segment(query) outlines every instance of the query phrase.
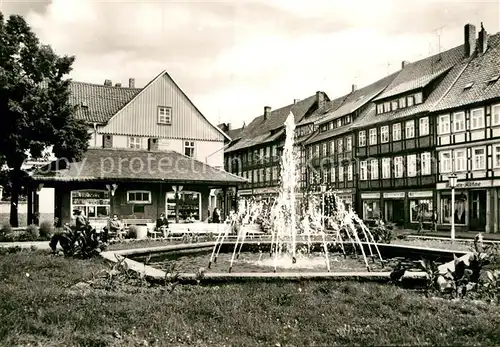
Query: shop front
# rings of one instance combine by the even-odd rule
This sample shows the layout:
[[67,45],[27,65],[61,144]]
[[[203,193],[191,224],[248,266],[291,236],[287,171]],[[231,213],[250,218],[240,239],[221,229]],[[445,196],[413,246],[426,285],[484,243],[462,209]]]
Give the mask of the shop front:
[[369,192],[365,193],[361,193],[362,209],[362,214],[363,220],[369,220],[378,219],[381,215],[381,196],[380,192]]
[[332,192],[344,203],[346,209],[348,209],[355,206],[354,203],[355,190],[353,189],[339,189]]
[[386,221],[398,224],[404,224],[405,218],[405,202],[406,192],[383,192],[383,198],[384,202],[383,214],[384,218]]
[[498,219],[499,211],[498,190],[500,186],[500,180],[493,180],[477,180],[459,181],[456,186],[454,191],[455,199],[453,208],[452,206],[452,193],[448,182],[442,182],[437,184],[439,207],[439,222],[443,225],[451,228],[451,222],[453,217],[456,229],[460,231],[483,232],[498,232]]

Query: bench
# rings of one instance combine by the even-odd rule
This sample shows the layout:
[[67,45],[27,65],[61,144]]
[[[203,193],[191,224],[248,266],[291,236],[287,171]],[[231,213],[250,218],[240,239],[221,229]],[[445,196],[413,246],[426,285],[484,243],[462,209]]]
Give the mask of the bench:
[[146,226],[148,235],[149,236],[153,237],[151,238],[156,238],[160,236],[165,236],[165,233],[162,231],[156,230],[156,223],[151,219],[123,219],[122,222],[124,226],[124,229],[128,231],[128,229],[131,225],[140,226]]

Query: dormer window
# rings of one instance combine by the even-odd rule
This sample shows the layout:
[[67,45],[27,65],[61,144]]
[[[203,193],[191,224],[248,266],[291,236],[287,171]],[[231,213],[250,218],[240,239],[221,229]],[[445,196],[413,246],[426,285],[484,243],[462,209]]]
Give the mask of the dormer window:
[[408,96],[407,101],[407,106],[410,107],[414,105],[414,97],[412,96]]
[[342,122],[340,118],[337,120],[337,127],[341,127],[342,126]]
[[392,111],[394,111],[398,109],[398,101],[392,101],[391,106]]
[[382,114],[383,112],[383,104],[378,104],[377,107],[377,114]]
[[351,122],[351,115],[347,115],[349,116],[346,116],[345,122],[346,124],[350,124]]
[[171,107],[160,106],[159,108],[158,106],[158,124],[171,125],[172,123],[172,112]]
[[399,108],[406,108],[407,104],[406,103],[406,97],[402,97],[404,98],[400,98],[399,101]]
[[414,94],[414,103],[417,104],[421,104],[423,101],[423,96],[421,92]]
[[330,122],[329,125],[329,130],[332,130],[334,126],[332,125],[334,125],[333,122]]
[[385,113],[390,111],[390,104],[389,102],[385,102],[383,106],[384,112]]
[[464,86],[464,90],[466,90],[471,89],[474,84],[474,82],[471,82],[469,83]]

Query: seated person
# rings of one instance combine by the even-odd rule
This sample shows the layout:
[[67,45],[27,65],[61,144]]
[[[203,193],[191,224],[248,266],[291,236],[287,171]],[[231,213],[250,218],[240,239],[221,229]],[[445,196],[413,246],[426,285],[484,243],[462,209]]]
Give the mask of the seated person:
[[163,236],[166,237],[167,237],[167,230],[169,226],[168,219],[166,218],[164,213],[161,213],[160,216],[161,217],[157,219],[156,224],[156,230],[159,231],[163,231]]
[[109,222],[108,226],[104,227],[103,230],[103,242],[107,244],[108,240],[109,233],[118,237],[121,238],[123,229],[123,226],[118,217],[115,213]]

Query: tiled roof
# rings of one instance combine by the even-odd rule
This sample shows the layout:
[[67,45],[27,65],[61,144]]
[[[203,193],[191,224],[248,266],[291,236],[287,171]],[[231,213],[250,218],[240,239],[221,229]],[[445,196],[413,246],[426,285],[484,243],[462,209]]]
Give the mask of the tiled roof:
[[371,101],[375,97],[379,94],[399,75],[400,71],[398,71],[375,82],[367,86],[348,94],[344,99],[341,106],[325,115],[322,119],[317,122],[319,124],[325,123],[336,119],[354,112],[364,105]]
[[76,118],[84,120],[90,123],[105,123],[142,90],[141,88],[134,88],[107,86],[81,82],[72,81],[70,85],[71,94],[70,101],[73,105],[79,106],[76,112]]
[[316,110],[310,115],[304,118],[295,125],[299,126],[307,124],[314,123],[323,118],[327,113],[332,112],[336,110],[341,106],[345,99],[349,95],[346,95],[330,101],[326,101],[324,106]]
[[233,141],[239,139],[240,137],[240,135],[244,128],[242,126],[241,128],[233,129],[226,131],[226,133]]
[[409,64],[404,67],[393,81],[389,85],[375,100],[379,100],[391,97],[420,88],[424,87],[437,77],[458,63],[466,60],[464,53],[464,45],[459,46],[424,59]]
[[334,138],[340,135],[350,132],[352,129],[352,124],[351,124],[349,125],[348,125],[337,128],[334,129],[316,133],[316,135],[308,139],[305,143],[305,145],[307,145],[325,140],[325,139]]
[[46,167],[34,172],[32,178],[37,181],[118,181],[122,180],[137,181],[189,183],[216,184],[226,185],[243,183],[248,180],[210,166],[174,151],[150,151],[112,148],[108,149],[98,148],[88,149],[81,162],[71,162],[67,168],[58,167],[58,162],[52,162],[50,169]]
[[467,62],[463,62],[454,66],[451,70],[446,73],[444,77],[437,86],[424,101],[423,103],[409,107],[377,115],[374,102],[371,107],[363,112],[353,124],[353,128],[360,128],[373,125],[373,124],[389,122],[423,113],[430,112],[443,96],[447,93],[450,88],[460,76],[467,64]]
[[[273,141],[284,133],[283,126],[290,113],[293,113],[296,125],[311,108],[316,101],[316,95],[314,95],[295,103],[275,110],[271,112],[266,120],[263,115],[256,118],[249,124],[246,126],[240,134],[241,139],[224,151],[227,153],[247,148],[264,143]],[[275,130],[277,132],[271,135],[271,130]]]
[[432,110],[437,111],[453,108],[500,97],[500,77],[500,59],[500,33],[488,37],[488,50],[483,54],[478,54],[467,66],[458,79],[449,90],[448,92]]

